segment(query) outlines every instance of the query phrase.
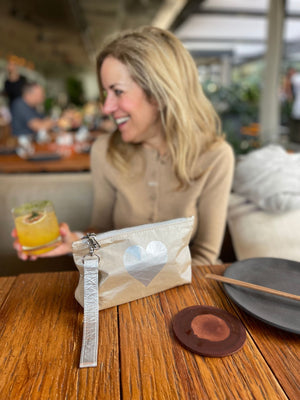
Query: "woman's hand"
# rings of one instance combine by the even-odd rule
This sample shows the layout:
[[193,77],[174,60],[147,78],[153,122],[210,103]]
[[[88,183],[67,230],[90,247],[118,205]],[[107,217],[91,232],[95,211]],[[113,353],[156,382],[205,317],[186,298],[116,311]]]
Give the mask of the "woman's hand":
[[35,260],[38,258],[43,258],[54,257],[58,256],[65,255],[72,252],[72,243],[75,241],[80,239],[76,233],[70,231],[69,226],[65,223],[60,223],[60,233],[62,241],[57,247],[50,251],[42,254],[36,255],[29,255],[22,251],[22,247],[18,239],[16,228],[12,230],[12,236],[15,240],[13,245],[17,252],[19,258],[23,260]]

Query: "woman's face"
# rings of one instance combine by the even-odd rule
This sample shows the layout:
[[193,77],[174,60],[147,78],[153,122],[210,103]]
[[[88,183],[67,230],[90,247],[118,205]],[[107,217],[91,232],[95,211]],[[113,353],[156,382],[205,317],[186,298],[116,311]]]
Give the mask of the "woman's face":
[[132,79],[126,66],[118,60],[110,56],[104,59],[100,72],[102,85],[106,92],[106,97],[103,108],[104,114],[111,114],[115,120],[124,142],[139,143],[154,143],[163,138],[162,129],[159,111],[156,102],[149,102],[144,92],[138,84]]

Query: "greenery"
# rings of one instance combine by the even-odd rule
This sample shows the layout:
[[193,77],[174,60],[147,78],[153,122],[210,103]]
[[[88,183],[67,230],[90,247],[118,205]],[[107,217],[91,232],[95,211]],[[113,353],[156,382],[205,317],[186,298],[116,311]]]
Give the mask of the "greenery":
[[77,106],[82,106],[85,102],[83,86],[81,81],[78,78],[69,76],[66,81],[66,90],[69,102],[74,105]]
[[56,103],[54,98],[52,97],[47,97],[44,102],[44,110],[46,114],[46,115],[50,115],[51,112]]
[[229,86],[225,87],[219,86],[212,82],[204,82],[203,88],[207,96],[213,104],[221,119],[223,131],[225,132],[227,139],[231,144],[236,154],[242,154],[260,146],[258,134],[258,120],[259,106],[260,88],[257,83],[233,83]]

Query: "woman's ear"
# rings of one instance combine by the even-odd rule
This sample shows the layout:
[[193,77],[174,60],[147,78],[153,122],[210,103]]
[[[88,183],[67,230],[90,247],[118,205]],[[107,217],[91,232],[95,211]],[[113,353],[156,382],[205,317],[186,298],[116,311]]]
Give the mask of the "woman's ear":
[[162,108],[159,104],[157,100],[153,97],[152,96],[149,100],[150,104],[157,107],[157,108],[159,112],[163,109]]

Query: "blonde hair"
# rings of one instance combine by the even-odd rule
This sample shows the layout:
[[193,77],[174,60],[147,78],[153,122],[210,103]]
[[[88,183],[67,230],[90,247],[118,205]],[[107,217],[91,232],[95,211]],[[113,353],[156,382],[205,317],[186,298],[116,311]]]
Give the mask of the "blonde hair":
[[[100,93],[100,100],[104,103],[105,95],[100,76],[100,69],[105,58],[111,56],[123,63],[128,69],[132,78],[144,91],[149,101],[154,99],[157,103],[160,111],[161,120],[167,144],[171,157],[175,174],[181,186],[185,186],[191,184],[193,180],[197,178],[195,168],[196,162],[200,155],[221,137],[221,128],[219,119],[213,107],[203,92],[198,76],[198,72],[194,60],[178,39],[171,32],[155,27],[147,26],[136,30],[123,32],[105,44],[97,59],[97,71]],[[124,170],[137,146],[123,143],[117,131],[112,137],[108,151],[109,160],[117,167]]]

